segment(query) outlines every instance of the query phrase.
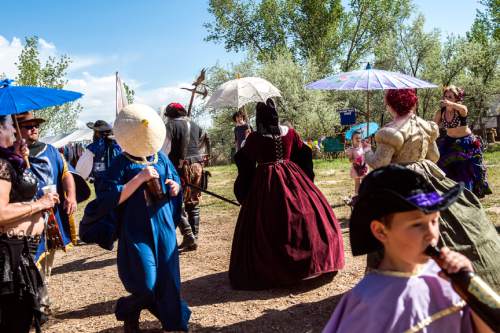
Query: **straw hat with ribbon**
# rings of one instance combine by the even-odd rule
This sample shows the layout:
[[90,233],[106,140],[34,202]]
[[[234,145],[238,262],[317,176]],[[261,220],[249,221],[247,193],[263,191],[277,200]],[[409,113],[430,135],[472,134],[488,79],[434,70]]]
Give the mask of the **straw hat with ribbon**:
[[121,110],[116,119],[113,128],[116,140],[123,150],[129,154],[136,157],[145,157],[150,156],[158,152],[161,148],[164,142],[166,134],[165,125],[160,117],[154,109],[147,105],[134,103],[127,106]]

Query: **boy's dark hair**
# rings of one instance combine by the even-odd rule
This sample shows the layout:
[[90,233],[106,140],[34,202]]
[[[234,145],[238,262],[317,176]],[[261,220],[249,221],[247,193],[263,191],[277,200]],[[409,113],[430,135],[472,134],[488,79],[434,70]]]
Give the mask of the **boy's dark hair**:
[[245,122],[247,121],[246,113],[242,111],[238,110],[240,111],[235,112],[232,117],[233,121],[236,122],[236,118],[238,117],[242,117]]
[[386,215],[385,215],[381,217],[378,219],[385,227],[390,228],[392,224],[392,219],[393,221],[394,215],[396,213],[391,213]]
[[358,130],[357,130],[355,131],[354,131],[351,137],[351,138],[355,136],[356,135],[360,135],[361,137],[362,133],[362,132]]

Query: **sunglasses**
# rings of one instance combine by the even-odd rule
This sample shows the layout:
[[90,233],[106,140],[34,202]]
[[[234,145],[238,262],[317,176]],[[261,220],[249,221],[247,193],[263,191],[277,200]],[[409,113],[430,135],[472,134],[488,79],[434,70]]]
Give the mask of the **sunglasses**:
[[36,125],[30,125],[20,126],[24,129],[28,130],[32,130],[34,128],[38,129],[41,126],[38,124],[34,124]]

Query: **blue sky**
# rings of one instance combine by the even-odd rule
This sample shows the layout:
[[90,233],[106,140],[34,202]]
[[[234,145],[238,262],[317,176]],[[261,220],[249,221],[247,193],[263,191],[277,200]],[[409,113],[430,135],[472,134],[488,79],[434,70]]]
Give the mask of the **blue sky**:
[[[187,85],[201,68],[219,63],[226,64],[239,61],[245,56],[241,53],[227,52],[222,45],[203,41],[206,34],[203,23],[212,20],[207,9],[207,0],[127,0],[19,0],[15,1],[2,1],[0,16],[2,24],[0,30],[0,71],[15,76],[15,62],[25,36],[36,35],[42,38],[42,56],[68,54],[74,61],[68,76],[71,88],[86,93],[82,103],[86,109],[80,118],[82,122],[93,119],[98,114],[110,121],[113,115],[114,91],[113,81],[114,73],[117,69],[123,79],[134,87],[139,100],[157,107],[175,99],[186,101],[187,95],[178,88]],[[465,34],[474,20],[476,9],[481,7],[476,0],[415,0],[416,7],[426,16],[426,30],[438,28],[444,33]]]

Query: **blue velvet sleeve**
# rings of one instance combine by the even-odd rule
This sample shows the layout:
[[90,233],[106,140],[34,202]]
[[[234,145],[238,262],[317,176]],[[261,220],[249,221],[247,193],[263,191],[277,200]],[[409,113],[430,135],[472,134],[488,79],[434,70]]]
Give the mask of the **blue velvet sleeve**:
[[123,156],[119,156],[113,160],[110,168],[107,173],[102,191],[97,198],[93,200],[86,206],[79,230],[80,237],[84,242],[91,243],[95,243],[108,250],[112,250],[114,242],[118,236],[118,231],[120,223],[120,211],[118,207],[119,200],[125,180],[126,164],[126,160]]
[[123,187],[127,181],[124,176],[125,176],[126,166],[126,159],[122,154],[113,159],[109,168],[106,172],[103,183],[103,191],[102,196],[115,194],[121,194]]

